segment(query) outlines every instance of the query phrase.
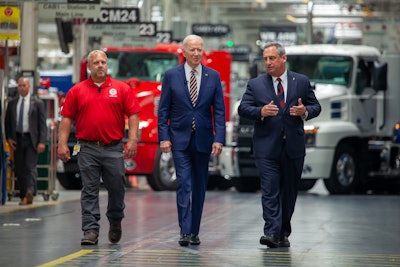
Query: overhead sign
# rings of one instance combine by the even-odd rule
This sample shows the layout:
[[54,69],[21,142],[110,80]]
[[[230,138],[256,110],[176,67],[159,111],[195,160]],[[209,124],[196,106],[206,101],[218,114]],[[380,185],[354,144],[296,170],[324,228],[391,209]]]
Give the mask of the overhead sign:
[[108,37],[104,37],[101,41],[101,47],[152,47],[156,46],[156,39],[152,37],[133,37],[121,39],[113,39]]
[[44,18],[51,18],[49,19],[56,18],[66,19],[81,18],[90,18],[97,17],[100,11],[100,5],[90,4],[67,4],[45,3],[38,3],[39,13],[39,17]]
[[263,25],[265,26],[260,26],[260,31],[259,31],[261,43],[260,42],[260,47],[262,50],[266,43],[271,42],[279,42],[283,44],[283,46],[287,46],[296,45],[297,43],[298,36],[297,31],[297,27],[295,26],[271,26]]
[[225,24],[202,24],[198,23],[200,24],[193,24],[192,27],[192,33],[201,36],[212,36],[217,37],[224,36],[230,33],[230,29],[229,25]]
[[98,24],[107,23],[111,24],[112,23],[121,24],[125,23],[126,24],[136,23],[139,22],[140,16],[139,12],[139,8],[105,8],[103,7],[97,15],[88,20],[89,25],[90,24]]
[[0,6],[0,40],[19,40],[20,38],[20,10],[18,7],[10,6]]
[[157,43],[171,43],[173,39],[172,36],[172,31],[159,31],[156,33],[157,39]]
[[103,37],[107,36],[115,39],[119,39],[129,37],[139,37],[140,35],[140,25],[138,24],[90,24],[92,25],[87,25],[88,29],[88,37],[99,37],[99,36]]
[[152,22],[141,22],[143,23],[121,24],[110,24],[106,23],[102,24],[88,24],[88,37],[99,41],[102,47],[113,46],[141,46],[139,47],[148,46],[154,46],[156,43],[156,23]]
[[248,62],[250,60],[251,48],[249,45],[236,45],[231,47],[227,46],[222,46],[221,49],[227,51],[231,53],[232,59],[234,61]]

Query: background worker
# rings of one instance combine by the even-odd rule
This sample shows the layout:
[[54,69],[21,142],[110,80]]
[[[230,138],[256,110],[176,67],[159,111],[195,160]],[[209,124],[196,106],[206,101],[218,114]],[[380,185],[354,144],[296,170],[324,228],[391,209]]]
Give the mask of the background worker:
[[[69,160],[71,156],[67,143],[73,121],[75,120],[76,136],[79,143],[75,145],[73,155],[77,155],[79,168],[83,186],[81,194],[82,229],[84,234],[81,240],[81,245],[93,245],[98,243],[100,213],[99,200],[100,178],[102,178],[104,185],[108,192],[108,203],[106,215],[110,224],[108,236],[110,243],[116,243],[120,241],[122,233],[121,222],[124,216],[125,177],[124,154],[129,158],[133,157],[137,150],[139,116],[140,108],[133,91],[126,83],[113,79],[107,74],[108,65],[106,52],[99,50],[94,50],[87,56],[88,68],[91,74],[88,79],[73,86],[68,92],[61,110],[62,119],[59,127],[58,156],[63,161]],[[125,117],[128,117],[128,140],[124,148],[122,141],[125,135]]]
[[304,162],[305,152],[304,120],[308,120],[318,116],[321,111],[321,107],[310,84],[309,79],[305,76],[286,69],[286,53],[284,47],[279,43],[274,42],[265,44],[263,56],[267,73],[256,78],[249,80],[238,109],[239,115],[254,121],[253,146],[256,165],[260,174],[264,228],[264,234],[260,239],[260,243],[269,247],[289,247],[290,243],[288,238],[291,233],[291,220],[295,205]]
[[222,147],[225,142],[225,111],[222,88],[219,73],[201,64],[203,56],[203,39],[196,35],[188,35],[183,41],[183,52],[186,62],[165,72],[162,87],[158,113],[158,127],[160,148],[163,153],[168,153],[172,151],[177,177],[177,186],[176,197],[180,230],[180,237],[179,242],[180,246],[200,245],[199,231],[208,179],[208,165],[211,153],[217,156],[221,153]]
[[44,152],[46,147],[47,130],[45,106],[43,101],[30,93],[30,83],[28,78],[21,76],[18,80],[18,96],[10,101],[7,106],[5,118],[5,131],[7,141],[14,153],[14,169],[21,198],[20,205],[27,205],[32,204],[34,196],[37,194],[37,170],[38,154]]

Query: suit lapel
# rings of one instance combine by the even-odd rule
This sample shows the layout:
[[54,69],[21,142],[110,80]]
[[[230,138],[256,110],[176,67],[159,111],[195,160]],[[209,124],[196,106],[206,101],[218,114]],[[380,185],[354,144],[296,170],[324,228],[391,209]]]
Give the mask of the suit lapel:
[[29,113],[28,111],[29,118],[30,118],[32,111],[33,108],[36,103],[34,98],[35,97],[31,95],[30,98],[29,109]]
[[197,100],[196,105],[197,105],[201,98],[204,98],[204,94],[206,94],[205,90],[204,90],[206,85],[208,81],[209,76],[208,69],[202,65],[201,64],[202,68],[202,75],[200,79],[200,83],[199,96]]
[[297,87],[297,83],[296,78],[293,74],[293,73],[288,70],[287,73],[287,87],[286,89],[287,93],[285,109],[289,106],[291,100],[292,101],[296,101],[290,105],[297,105],[297,100],[293,99],[294,93],[295,88]]
[[266,74],[266,79],[263,81],[267,84],[265,84],[265,88],[267,88],[267,92],[264,92],[271,97],[269,98],[272,99],[273,99],[275,104],[279,103],[278,102],[278,100],[275,89],[273,82],[272,76],[268,74]]
[[184,93],[191,104],[191,102],[189,90],[189,82],[186,78],[185,70],[184,68],[184,64],[182,64],[178,70],[179,74],[178,76],[182,78],[179,79],[181,79],[180,84],[181,82]]

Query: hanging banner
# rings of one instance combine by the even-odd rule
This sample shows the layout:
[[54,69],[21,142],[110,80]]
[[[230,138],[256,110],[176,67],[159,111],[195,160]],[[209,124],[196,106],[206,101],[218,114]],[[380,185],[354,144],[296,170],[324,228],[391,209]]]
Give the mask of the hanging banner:
[[0,40],[20,40],[20,10],[18,7],[10,6],[0,6]]

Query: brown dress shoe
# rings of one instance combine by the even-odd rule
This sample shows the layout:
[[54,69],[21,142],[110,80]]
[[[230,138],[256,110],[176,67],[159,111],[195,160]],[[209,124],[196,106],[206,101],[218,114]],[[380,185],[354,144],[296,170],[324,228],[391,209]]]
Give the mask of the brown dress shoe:
[[25,196],[26,199],[28,204],[32,204],[33,202],[33,194],[31,192],[27,192]]
[[23,197],[19,203],[19,205],[28,205],[29,204],[27,199],[25,196],[24,199]]
[[98,242],[98,234],[94,232],[89,230],[90,231],[85,231],[84,234],[83,238],[81,240],[81,245],[96,245]]

